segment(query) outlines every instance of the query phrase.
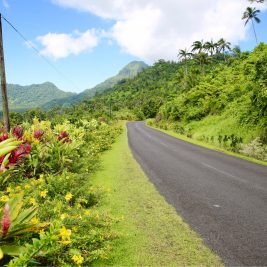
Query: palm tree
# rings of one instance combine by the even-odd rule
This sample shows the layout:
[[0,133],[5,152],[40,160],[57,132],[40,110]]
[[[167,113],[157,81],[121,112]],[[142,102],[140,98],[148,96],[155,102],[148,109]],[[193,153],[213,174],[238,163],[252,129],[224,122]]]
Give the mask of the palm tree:
[[191,58],[192,54],[193,53],[190,53],[186,48],[184,49],[180,49],[178,54],[178,58],[185,62],[185,70],[186,76],[188,72],[187,67],[187,60]]
[[207,53],[201,52],[202,53],[195,54],[194,57],[196,61],[200,64],[202,74],[206,73],[205,72],[205,65],[209,63],[210,63],[209,58]]
[[201,41],[195,41],[192,46],[192,52],[197,51],[199,52],[197,53],[201,53],[204,48],[204,44],[202,39]]
[[183,61],[187,61],[192,56],[192,52],[191,54],[186,48],[184,49],[180,49],[178,55],[179,58]]
[[226,50],[231,50],[231,43],[226,41],[226,40],[222,38],[218,41],[217,45],[218,44],[219,49],[220,53],[222,50],[224,54]]
[[245,27],[250,20],[252,23],[254,33],[256,42],[258,45],[258,41],[256,33],[254,23],[254,19],[256,23],[260,23],[261,21],[257,16],[259,12],[260,14],[260,10],[258,10],[254,7],[255,8],[249,7],[248,6],[246,10],[243,14],[243,15],[242,19],[245,20]]
[[219,52],[223,51],[222,52],[224,56],[224,60],[226,60],[225,54],[226,50],[231,50],[231,43],[226,41],[226,40],[222,38],[217,42],[218,50]]
[[214,40],[209,41],[211,42],[207,41],[209,42],[205,42],[204,47],[205,51],[209,52],[212,57],[214,52],[215,51],[216,47],[217,44],[212,41]]
[[240,58],[242,52],[241,51],[240,47],[239,46],[235,46],[232,50],[233,56],[236,58]]

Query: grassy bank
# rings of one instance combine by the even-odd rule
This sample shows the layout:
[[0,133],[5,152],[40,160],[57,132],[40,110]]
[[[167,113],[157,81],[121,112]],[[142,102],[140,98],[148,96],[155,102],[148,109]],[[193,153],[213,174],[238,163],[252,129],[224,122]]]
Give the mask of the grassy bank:
[[134,159],[128,147],[126,128],[124,132],[120,137],[113,147],[113,149],[105,154],[102,159],[103,170],[96,173],[93,178],[93,185],[102,187],[110,192],[101,203],[101,209],[123,219],[114,225],[113,230],[120,233],[120,237],[116,239],[112,245],[113,249],[110,259],[99,263],[99,265],[132,266],[183,266],[187,265],[216,266],[222,265],[220,259],[209,250],[198,236],[177,214],[174,208],[169,205],[150,182]]
[[197,140],[175,132],[171,130],[164,130],[160,128],[153,126],[147,124],[148,127],[152,128],[167,134],[174,137],[193,144],[197,145],[213,150],[219,151],[226,154],[240,158],[254,163],[262,165],[267,166],[267,162],[263,161],[253,158],[237,153],[236,153],[229,151],[217,146],[201,141]]

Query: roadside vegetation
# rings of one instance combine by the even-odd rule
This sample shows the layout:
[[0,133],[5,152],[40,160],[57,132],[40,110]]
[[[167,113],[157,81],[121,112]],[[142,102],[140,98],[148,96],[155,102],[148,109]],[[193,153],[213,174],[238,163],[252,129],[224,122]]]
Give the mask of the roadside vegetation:
[[26,119],[14,127],[10,133],[2,132],[0,136],[0,161],[1,165],[0,180],[0,216],[1,220],[0,247],[0,265],[15,266],[73,266],[90,265],[97,260],[108,257],[110,249],[109,244],[117,235],[111,231],[110,226],[116,220],[111,215],[100,211],[97,206],[104,193],[91,184],[90,177],[99,167],[99,155],[104,151],[109,149],[121,131],[121,127],[102,118],[95,119],[84,112],[82,116],[75,116],[70,112],[58,116],[54,115],[54,120]]

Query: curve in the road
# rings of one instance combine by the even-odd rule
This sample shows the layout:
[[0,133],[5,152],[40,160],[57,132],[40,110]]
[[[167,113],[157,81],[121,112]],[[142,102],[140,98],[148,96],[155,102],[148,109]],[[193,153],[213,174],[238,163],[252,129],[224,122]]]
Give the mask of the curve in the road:
[[206,244],[222,257],[226,265],[261,266],[267,266],[267,167],[259,165],[215,151],[188,143],[148,127],[142,122],[132,122],[127,124],[129,145],[136,159],[150,179],[167,201],[175,207],[178,213],[182,215],[192,228],[200,234]]

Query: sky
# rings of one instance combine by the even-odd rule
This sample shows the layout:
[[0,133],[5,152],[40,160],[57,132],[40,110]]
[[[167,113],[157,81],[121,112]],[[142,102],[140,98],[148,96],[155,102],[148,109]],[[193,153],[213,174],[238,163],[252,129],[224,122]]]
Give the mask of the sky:
[[[250,2],[243,0],[125,0],[0,0],[0,11],[23,35],[29,42],[25,42],[5,21],[2,21],[7,82],[23,85],[42,83],[48,81],[52,82],[65,91],[79,92],[92,87],[117,73],[120,69],[133,60],[142,60],[151,65],[160,59],[176,61],[179,49],[189,48],[194,40],[215,41],[223,37],[234,45],[240,45],[242,50],[252,50],[256,44],[251,24],[244,28],[244,21],[240,18]],[[261,23],[256,25],[256,32],[260,41],[267,43],[267,4],[256,5],[252,4],[261,10],[259,16]],[[39,53],[32,49],[33,46]]]

